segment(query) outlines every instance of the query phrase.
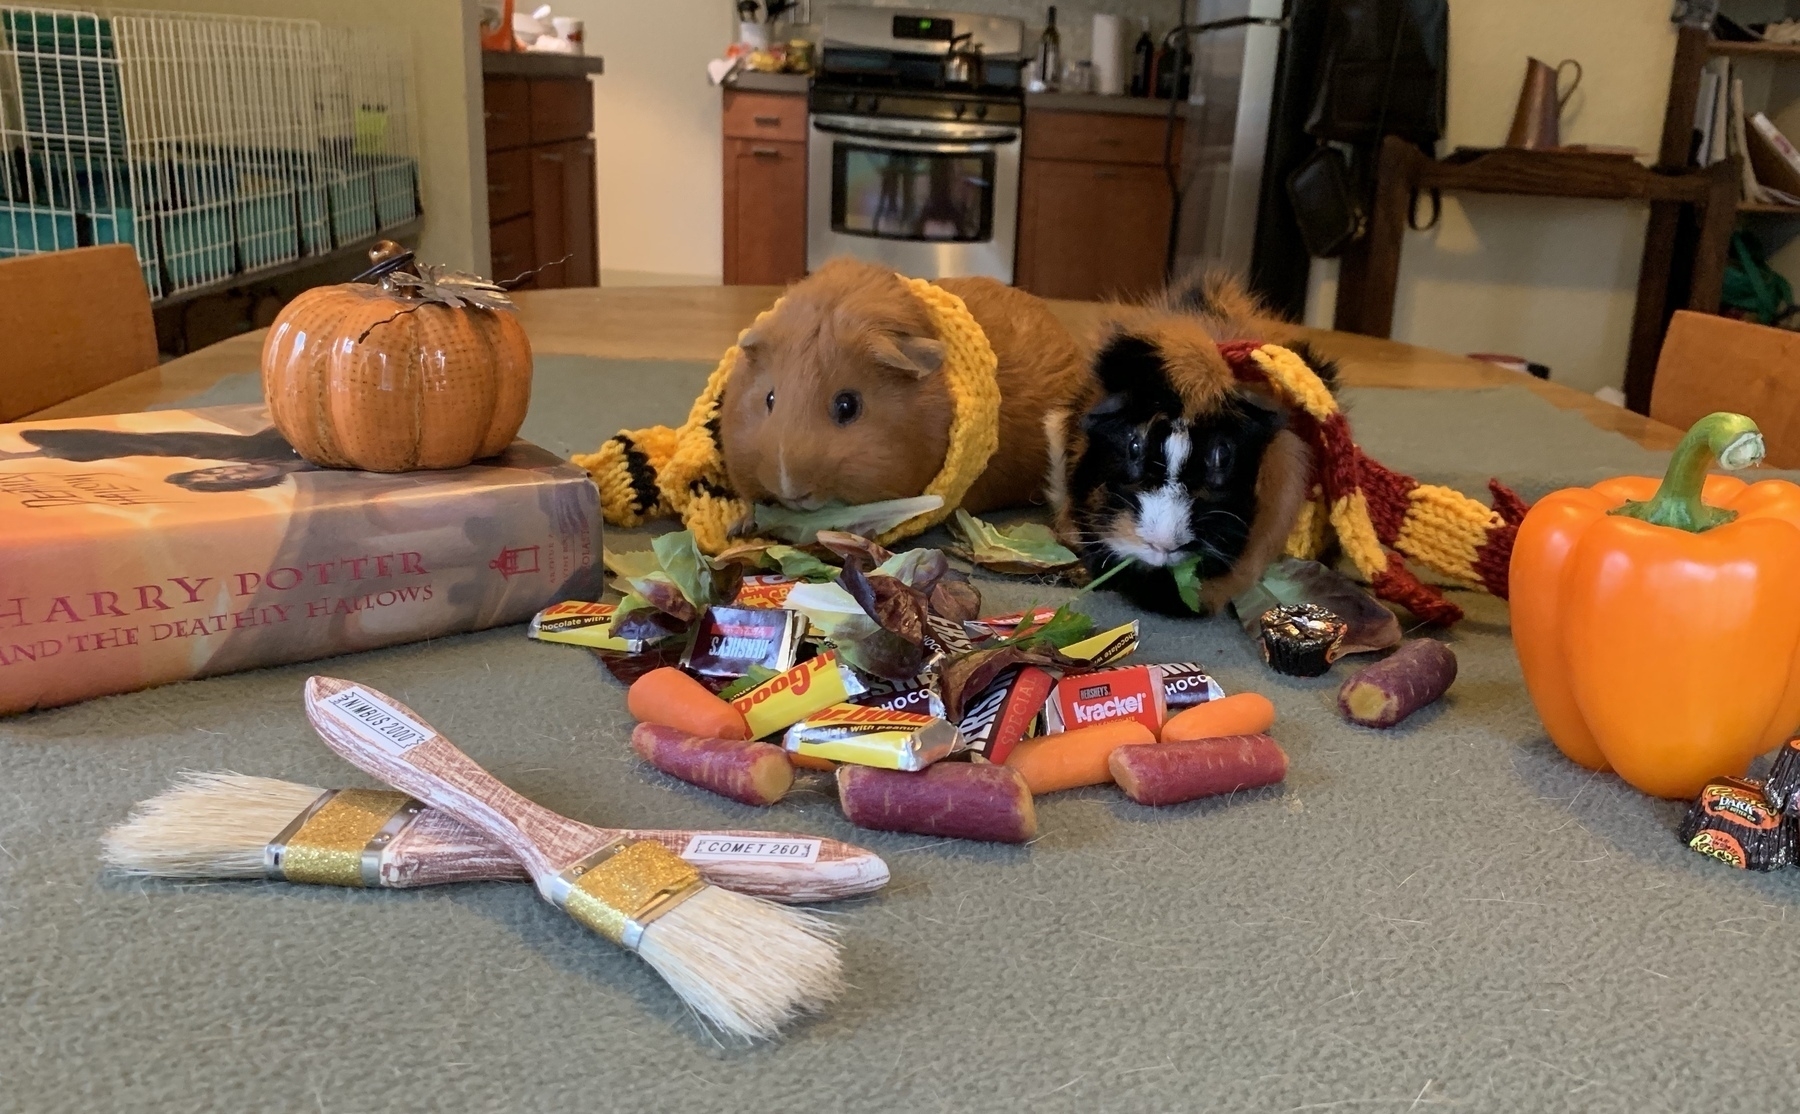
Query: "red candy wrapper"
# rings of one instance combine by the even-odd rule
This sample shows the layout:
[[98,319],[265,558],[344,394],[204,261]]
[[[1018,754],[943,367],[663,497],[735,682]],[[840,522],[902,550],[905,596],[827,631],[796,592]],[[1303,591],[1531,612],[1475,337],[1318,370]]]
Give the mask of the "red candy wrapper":
[[1004,672],[971,704],[957,727],[970,742],[970,748],[995,764],[1003,764],[1016,744],[1031,734],[1033,725],[1056,685],[1052,675],[1034,666],[1019,666]]
[[714,606],[709,608],[697,619],[682,665],[691,672],[710,677],[742,677],[755,665],[780,673],[787,671],[795,664],[801,637],[807,629],[807,620],[801,613],[780,609],[756,609]]
[[993,638],[1011,637],[1023,625],[1037,626],[1049,622],[1055,615],[1058,608],[1046,606],[1024,611],[966,621],[962,624],[967,636],[978,641]]
[[736,607],[762,609],[778,609],[784,607],[788,596],[796,585],[803,583],[802,579],[776,574],[757,574],[744,576],[736,597],[733,602]]
[[1129,718],[1141,723],[1154,734],[1158,733],[1166,716],[1166,699],[1159,666],[1141,665],[1064,677],[1057,685],[1046,706],[1048,734]]

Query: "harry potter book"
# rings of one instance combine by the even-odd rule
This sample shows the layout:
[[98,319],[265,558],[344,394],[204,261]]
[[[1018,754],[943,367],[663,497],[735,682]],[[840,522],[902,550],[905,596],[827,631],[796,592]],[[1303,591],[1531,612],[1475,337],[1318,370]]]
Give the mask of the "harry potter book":
[[549,603],[596,596],[603,584],[598,494],[584,471],[522,440],[494,459],[454,470],[389,475],[315,468],[298,457],[256,405],[0,425],[0,715],[173,681],[305,660],[525,621]]

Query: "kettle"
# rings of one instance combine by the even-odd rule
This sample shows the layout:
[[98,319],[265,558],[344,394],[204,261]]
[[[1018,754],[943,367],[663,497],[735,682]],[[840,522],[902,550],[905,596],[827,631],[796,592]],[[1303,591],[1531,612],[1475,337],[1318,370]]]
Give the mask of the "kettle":
[[983,61],[981,45],[972,43],[973,32],[966,32],[951,38],[943,63],[943,79],[945,84],[980,85],[982,78]]
[[[1555,149],[1561,145],[1559,130],[1561,110],[1581,82],[1582,68],[1577,60],[1565,59],[1554,67],[1536,58],[1528,58],[1526,72],[1513,122],[1505,143],[1506,147],[1539,150]],[[1573,66],[1574,78],[1566,91],[1558,92],[1560,76],[1564,68]]]

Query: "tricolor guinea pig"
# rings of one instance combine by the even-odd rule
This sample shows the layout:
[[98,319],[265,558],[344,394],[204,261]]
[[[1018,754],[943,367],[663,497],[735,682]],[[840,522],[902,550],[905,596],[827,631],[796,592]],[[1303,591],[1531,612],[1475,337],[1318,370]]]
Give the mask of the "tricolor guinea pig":
[[[801,510],[832,503],[860,504],[920,495],[944,466],[955,406],[944,374],[946,347],[926,306],[892,270],[845,257],[831,261],[787,291],[779,305],[740,339],[741,358],[722,392],[720,438],[724,463],[734,492],[752,502],[779,502]],[[961,298],[996,353],[1000,402],[998,448],[959,504],[972,512],[1033,502],[1043,496],[1047,465],[1046,414],[1055,415],[1053,427],[1087,405],[1091,380],[1078,344],[1040,299],[989,279],[964,277],[935,283]]]
[[[1066,486],[1052,492],[1059,534],[1079,553],[1090,573],[1097,576],[1126,560],[1131,562],[1106,583],[1143,607],[1170,614],[1191,614],[1168,568],[1198,556],[1202,611],[1211,612],[1256,582],[1283,549],[1311,486],[1311,451],[1287,426],[1288,410],[1263,388],[1237,382],[1217,347],[1220,342],[1244,338],[1287,340],[1283,333],[1233,279],[1212,275],[1175,285],[1143,306],[1121,306],[1105,321],[1091,361],[1101,396],[1072,426],[1067,446],[1060,449]],[[1303,358],[1330,384],[1336,368],[1302,351]]]

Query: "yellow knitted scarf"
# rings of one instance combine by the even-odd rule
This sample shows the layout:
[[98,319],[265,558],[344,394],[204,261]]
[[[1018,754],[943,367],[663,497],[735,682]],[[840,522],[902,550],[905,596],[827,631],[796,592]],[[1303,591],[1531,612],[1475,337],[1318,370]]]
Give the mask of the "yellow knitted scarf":
[[[748,517],[752,506],[731,491],[719,440],[719,409],[727,380],[741,356],[736,344],[723,355],[679,429],[657,426],[619,432],[591,454],[573,456],[573,462],[587,470],[600,490],[602,511],[608,524],[631,528],[660,515],[678,515],[705,553],[719,553],[734,541],[728,531]],[[944,465],[922,494],[943,497],[940,509],[910,518],[876,538],[883,545],[920,533],[949,517],[987,465],[998,445],[1000,394],[996,376],[997,358],[983,330],[959,297],[924,280],[901,277],[911,293],[924,304],[946,352],[942,374],[954,408]],[[757,317],[758,323],[781,303]]]

